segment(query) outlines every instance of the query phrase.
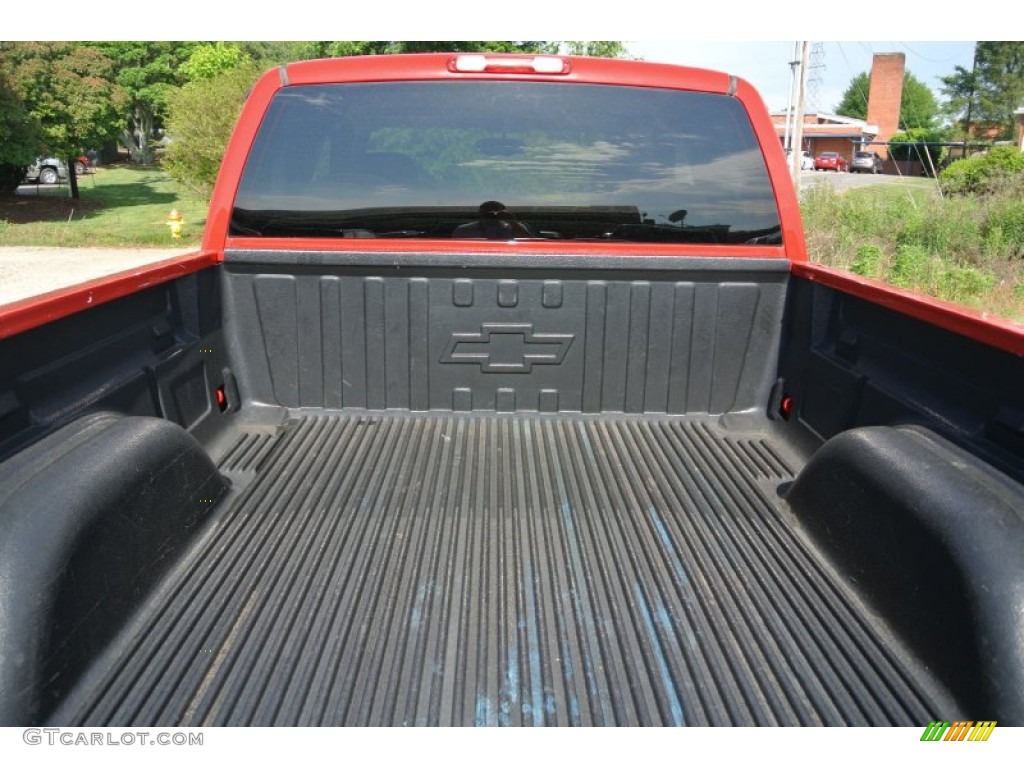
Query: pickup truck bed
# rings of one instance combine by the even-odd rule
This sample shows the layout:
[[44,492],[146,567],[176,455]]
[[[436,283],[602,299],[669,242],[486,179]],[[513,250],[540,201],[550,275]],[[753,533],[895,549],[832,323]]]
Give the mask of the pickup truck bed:
[[[889,522],[873,518],[874,500],[852,513],[842,508],[843,476],[857,456],[883,452],[892,427],[870,427],[868,443],[812,469],[822,440],[769,408],[777,343],[758,329],[783,324],[782,286],[793,282],[775,261],[663,258],[622,261],[568,256],[526,259],[496,275],[488,256],[454,273],[429,266],[437,257],[352,257],[280,255],[261,265],[239,252],[221,266],[103,307],[88,325],[71,317],[56,325],[100,334],[103,311],[130,324],[87,345],[93,359],[110,359],[121,388],[96,404],[128,401],[134,382],[122,360],[143,364],[156,403],[200,440],[188,448],[162,448],[184,431],[163,421],[150,437],[145,415],[87,414],[14,457],[48,472],[22,487],[42,494],[90,478],[111,477],[118,491],[82,490],[94,503],[118,540],[151,484],[172,500],[160,518],[193,533],[138,567],[152,579],[109,571],[107,589],[134,592],[133,600],[97,623],[100,636],[38,704],[51,724],[127,725],[276,724],[913,724],[962,711],[976,679],[954,695],[957,647],[937,654],[900,622],[901,615],[928,629],[928,616],[863,598],[875,575],[892,592],[904,571],[931,580],[930,554],[905,553],[906,563],[842,562],[858,535],[846,532],[839,553],[812,523],[854,516],[865,536]],[[531,348],[474,341],[495,359],[459,358],[450,341],[498,319],[512,320],[517,340],[528,320],[573,338],[560,366],[535,364],[532,375],[483,371]],[[896,472],[878,456],[859,485],[893,496],[914,470]],[[212,465],[159,490],[169,455]],[[150,353],[156,327],[185,340],[189,324],[202,338]],[[85,605],[63,642],[74,642],[109,597]],[[605,296],[628,296],[623,323],[608,321]],[[88,432],[85,454],[111,466],[86,468],[69,450]],[[49,508],[56,502],[14,495],[6,509]],[[124,464],[136,465],[144,490],[122,490]],[[233,307],[222,329],[216,313],[204,316],[200,300]],[[463,408],[409,410],[409,402],[463,403]],[[82,365],[74,356],[43,367],[50,375]],[[209,393],[223,379],[229,405],[222,413]],[[921,497],[946,493],[933,477]],[[90,539],[74,546],[85,553],[104,545]],[[811,284],[795,281],[793,296],[804,297]],[[516,294],[516,307],[500,307],[499,297]],[[577,299],[543,307],[556,293]],[[422,354],[429,360],[425,372],[410,363]],[[560,400],[572,410],[541,411]],[[870,322],[859,330],[867,351]],[[223,490],[205,478],[226,477]],[[422,347],[404,340],[426,334]]]
[[945,698],[884,624],[872,618],[791,522],[777,492],[803,464],[798,454],[763,423],[723,426],[717,419],[404,414],[365,412],[289,413],[248,420],[219,463],[238,490],[222,505],[130,627],[53,718],[54,722],[115,725],[307,725],[918,724]]
[[0,725],[678,725],[923,724],[958,719],[1024,726],[1024,335],[1019,328],[807,263],[797,203],[768,112],[748,84],[722,74],[620,60],[429,55],[308,62],[267,73],[254,88],[225,157],[199,254],[0,310]]

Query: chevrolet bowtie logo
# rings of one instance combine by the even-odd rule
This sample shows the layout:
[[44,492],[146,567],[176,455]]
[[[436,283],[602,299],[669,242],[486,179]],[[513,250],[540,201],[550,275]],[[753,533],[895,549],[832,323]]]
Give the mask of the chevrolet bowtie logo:
[[478,364],[482,373],[530,373],[533,365],[556,365],[561,364],[574,338],[573,334],[535,333],[532,324],[488,323],[482,325],[480,333],[453,333],[440,362]]

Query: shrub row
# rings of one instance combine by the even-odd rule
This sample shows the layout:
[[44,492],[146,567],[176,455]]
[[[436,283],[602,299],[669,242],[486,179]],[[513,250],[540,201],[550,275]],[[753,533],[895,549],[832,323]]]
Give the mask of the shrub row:
[[1024,153],[1011,146],[994,147],[985,153],[955,161],[945,168],[939,175],[940,186],[945,194],[991,194],[1009,189],[1011,192],[1015,189],[1019,192],[1024,184]]

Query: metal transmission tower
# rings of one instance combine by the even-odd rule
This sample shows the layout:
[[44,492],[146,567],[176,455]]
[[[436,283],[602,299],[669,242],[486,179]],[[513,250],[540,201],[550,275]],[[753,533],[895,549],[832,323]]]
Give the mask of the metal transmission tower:
[[807,82],[807,108],[809,112],[820,112],[822,108],[820,102],[820,94],[826,68],[824,42],[814,42],[811,46],[808,69]]

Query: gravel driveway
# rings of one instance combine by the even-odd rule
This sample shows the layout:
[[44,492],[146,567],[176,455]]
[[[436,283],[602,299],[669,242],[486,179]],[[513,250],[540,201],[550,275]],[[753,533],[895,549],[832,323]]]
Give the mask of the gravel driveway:
[[64,288],[116,273],[130,270],[160,261],[194,252],[196,248],[125,249],[40,247],[34,246],[0,247],[0,306],[58,289]]
[[807,190],[817,185],[830,184],[840,193],[855,188],[877,185],[912,187],[926,187],[935,185],[935,180],[918,177],[905,177],[883,174],[839,173],[824,171],[801,171],[801,184],[802,190]]

